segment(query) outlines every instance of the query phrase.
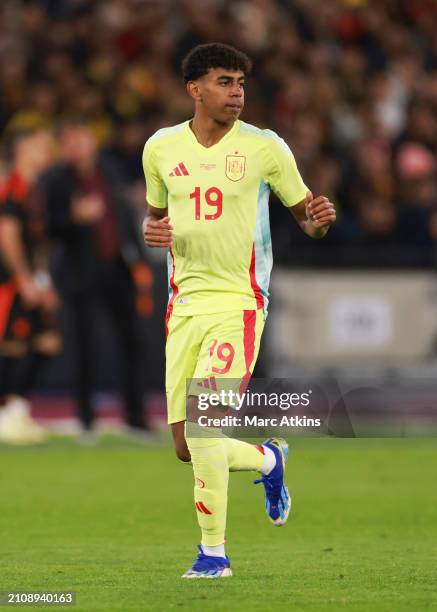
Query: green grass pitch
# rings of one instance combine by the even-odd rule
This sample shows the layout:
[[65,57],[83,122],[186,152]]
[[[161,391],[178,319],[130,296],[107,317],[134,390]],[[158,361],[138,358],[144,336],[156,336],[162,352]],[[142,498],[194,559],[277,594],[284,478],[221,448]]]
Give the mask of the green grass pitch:
[[265,609],[331,611],[346,610],[374,611],[425,610],[437,607],[437,440],[347,440],[331,439],[293,440],[287,479],[294,499],[294,514],[285,527],[275,529],[264,514],[261,485],[252,486],[252,473],[231,474],[227,540],[227,552],[231,558],[234,578],[219,580],[185,581],[179,578],[194,559],[199,538],[192,499],[192,468],[179,463],[168,445],[148,447],[109,437],[95,447],[81,447],[68,440],[54,440],[47,447],[18,449],[0,446],[0,591],[76,591],[76,610],[248,610]]

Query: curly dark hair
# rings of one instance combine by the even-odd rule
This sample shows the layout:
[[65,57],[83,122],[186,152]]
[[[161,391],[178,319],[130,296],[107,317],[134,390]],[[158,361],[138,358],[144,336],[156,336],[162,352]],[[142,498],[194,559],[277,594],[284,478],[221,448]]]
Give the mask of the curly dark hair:
[[199,78],[207,74],[210,69],[221,68],[236,71],[242,71],[246,76],[250,71],[252,66],[251,61],[246,54],[229,45],[221,43],[209,43],[196,46],[184,58],[182,64],[182,70],[183,78],[185,83]]

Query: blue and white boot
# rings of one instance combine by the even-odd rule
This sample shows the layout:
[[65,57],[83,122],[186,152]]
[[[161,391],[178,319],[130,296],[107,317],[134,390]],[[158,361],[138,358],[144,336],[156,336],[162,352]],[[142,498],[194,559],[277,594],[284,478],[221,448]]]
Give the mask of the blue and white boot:
[[211,579],[229,577],[233,575],[230,567],[230,561],[228,557],[220,557],[205,555],[202,546],[198,544],[199,554],[192,567],[185,572],[182,576],[182,578],[196,579],[201,578]]
[[272,471],[267,475],[263,475],[260,479],[255,480],[254,484],[263,482],[265,491],[265,506],[267,514],[271,522],[276,526],[280,526],[284,525],[288,518],[291,508],[291,497],[285,483],[285,465],[288,459],[288,444],[283,438],[270,438],[261,445],[270,449],[274,452],[276,459],[276,464]]

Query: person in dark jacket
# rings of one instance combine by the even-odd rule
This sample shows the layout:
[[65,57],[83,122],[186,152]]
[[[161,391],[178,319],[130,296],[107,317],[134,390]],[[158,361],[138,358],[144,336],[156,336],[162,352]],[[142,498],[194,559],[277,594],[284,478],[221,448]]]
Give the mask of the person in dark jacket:
[[151,294],[151,272],[144,259],[144,254],[136,223],[135,215],[125,197],[125,192],[111,161],[98,151],[97,141],[91,129],[83,122],[74,120],[65,123],[60,127],[59,134],[62,161],[47,173],[41,183],[46,202],[49,232],[57,244],[53,265],[55,282],[61,294],[70,307],[72,315],[72,334],[76,341],[77,379],[77,393],[80,419],[85,430],[90,430],[93,424],[92,393],[94,384],[96,309],[98,304],[108,312],[120,341],[121,378],[127,424],[136,431],[149,429],[143,415],[142,397],[143,385],[141,373],[141,343],[138,331],[139,315],[149,315],[152,307]]

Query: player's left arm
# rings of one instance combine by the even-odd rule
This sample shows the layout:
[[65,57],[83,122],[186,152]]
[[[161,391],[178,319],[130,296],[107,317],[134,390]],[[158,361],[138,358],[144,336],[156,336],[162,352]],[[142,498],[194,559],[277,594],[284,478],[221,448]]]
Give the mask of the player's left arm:
[[308,236],[318,239],[325,236],[329,228],[336,221],[335,205],[323,196],[314,197],[305,184],[298,170],[294,156],[287,144],[275,133],[267,130],[263,133],[269,137],[264,140],[264,166],[265,172],[264,179],[270,186],[282,202],[291,212],[302,229]]
[[336,213],[335,206],[326,196],[319,196],[314,198],[312,193],[308,191],[304,200],[289,208],[291,212],[303,231],[309,236],[315,239],[323,238],[327,233],[330,227],[336,220]]

